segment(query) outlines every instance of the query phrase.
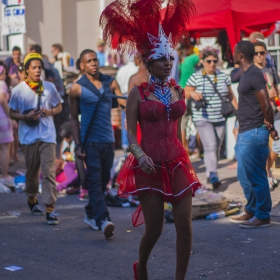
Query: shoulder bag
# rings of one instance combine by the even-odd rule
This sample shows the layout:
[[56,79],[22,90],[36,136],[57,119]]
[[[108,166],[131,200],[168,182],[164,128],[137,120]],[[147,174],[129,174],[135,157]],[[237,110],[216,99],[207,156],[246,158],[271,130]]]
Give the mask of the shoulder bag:
[[236,110],[229,99],[226,97],[223,98],[219,92],[217,88],[217,84],[216,83],[214,84],[207,74],[206,77],[212,85],[215,91],[215,93],[217,93],[222,102],[221,114],[226,118],[232,117],[236,115]]

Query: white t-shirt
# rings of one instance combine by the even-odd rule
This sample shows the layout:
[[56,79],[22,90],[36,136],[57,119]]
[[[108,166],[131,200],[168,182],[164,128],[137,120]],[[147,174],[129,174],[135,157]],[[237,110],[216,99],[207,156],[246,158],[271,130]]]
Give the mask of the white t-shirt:
[[[187,82],[187,86],[194,87],[196,92],[202,93],[204,98],[208,102],[207,106],[202,108],[198,110],[195,107],[195,101],[192,102],[192,108],[193,120],[194,122],[198,121],[219,122],[225,121],[225,119],[221,113],[222,102],[219,96],[215,91],[213,86],[207,78],[202,75],[202,71],[200,70],[195,73],[191,75],[191,76]],[[216,72],[217,78],[217,88],[219,92],[223,98],[228,96],[228,87],[231,83],[229,79],[226,74],[218,71]],[[214,75],[208,75],[214,85]]]
[[[22,145],[29,145],[39,141],[56,144],[56,133],[52,115],[47,117],[41,117],[39,124],[33,127],[28,126],[24,121],[19,121],[19,127],[18,132],[19,136],[19,140]],[[9,107],[14,111],[18,111],[22,114],[24,111],[37,108],[38,100],[38,95],[23,81],[12,89],[12,95],[9,103]],[[55,87],[51,82],[43,81],[44,90],[41,96],[40,108],[50,109],[56,107],[58,104],[63,102],[60,96]]]

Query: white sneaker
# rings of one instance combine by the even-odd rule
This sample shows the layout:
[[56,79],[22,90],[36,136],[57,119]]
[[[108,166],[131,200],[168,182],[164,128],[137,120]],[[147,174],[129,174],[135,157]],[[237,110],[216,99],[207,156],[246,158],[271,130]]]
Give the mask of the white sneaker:
[[85,223],[91,227],[95,230],[99,230],[98,226],[96,225],[96,221],[93,219],[89,219],[85,213],[84,221],[83,219],[84,223]]
[[274,182],[273,177],[267,177],[268,179],[269,187],[270,191],[273,191],[274,189]]
[[101,226],[101,230],[104,235],[105,235],[106,239],[107,239],[113,236],[114,234],[113,232],[115,227],[114,224],[106,219],[106,220],[103,221]]
[[14,185],[14,178],[10,176],[6,177],[3,177],[0,179],[1,183],[8,187],[13,187]]

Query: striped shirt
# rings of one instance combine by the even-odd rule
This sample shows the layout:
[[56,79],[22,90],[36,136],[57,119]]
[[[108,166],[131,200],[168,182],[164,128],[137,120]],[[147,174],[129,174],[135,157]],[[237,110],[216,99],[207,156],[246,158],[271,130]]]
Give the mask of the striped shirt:
[[[222,102],[219,96],[215,91],[213,86],[210,82],[206,77],[202,75],[202,71],[200,70],[195,73],[191,75],[187,82],[187,86],[194,87],[196,92],[202,93],[204,98],[207,102],[207,106],[202,108],[198,110],[195,107],[195,101],[192,102],[192,108],[193,120],[194,122],[204,120],[211,122],[221,122],[226,120],[221,113],[221,108]],[[224,73],[217,71],[216,76],[217,74],[217,88],[222,97],[228,96],[228,87],[231,83],[227,75]],[[214,75],[208,75],[214,85]]]

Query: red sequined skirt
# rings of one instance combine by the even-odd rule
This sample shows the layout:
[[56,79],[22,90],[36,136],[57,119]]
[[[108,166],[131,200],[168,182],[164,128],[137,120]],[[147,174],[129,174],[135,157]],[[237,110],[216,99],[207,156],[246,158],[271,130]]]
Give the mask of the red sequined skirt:
[[[141,169],[137,161],[131,153],[125,161],[121,169],[117,179],[117,182],[120,186],[118,194],[123,197],[127,197],[131,195],[138,195],[139,192],[146,191],[156,195],[162,196],[164,201],[173,203],[179,201],[190,191],[192,191],[193,197],[196,191],[201,185],[198,179],[190,161],[186,155],[171,161],[163,162],[154,162],[154,166],[156,170],[156,174],[147,174]],[[144,222],[144,218],[142,217],[141,208],[136,210],[133,216],[133,225],[138,226]]]

